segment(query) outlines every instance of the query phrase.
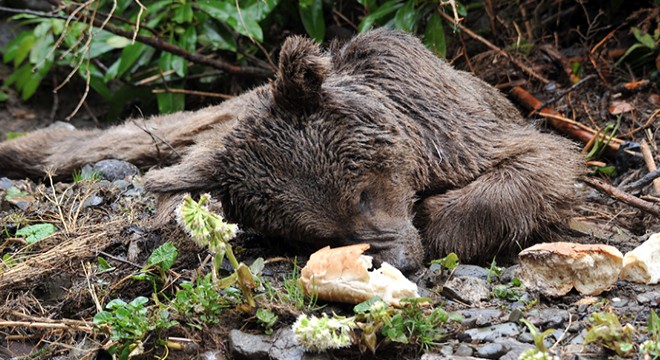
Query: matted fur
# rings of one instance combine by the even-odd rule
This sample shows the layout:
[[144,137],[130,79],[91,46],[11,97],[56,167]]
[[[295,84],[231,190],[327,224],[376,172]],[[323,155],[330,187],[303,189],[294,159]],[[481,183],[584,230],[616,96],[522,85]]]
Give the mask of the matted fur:
[[[573,186],[578,170],[577,153],[570,141],[534,130],[498,91],[468,73],[457,71],[431,54],[416,38],[402,33],[379,30],[355,37],[324,52],[312,41],[298,37],[288,38],[281,51],[279,71],[274,81],[226,103],[192,113],[182,113],[148,120],[151,136],[131,122],[111,130],[90,132],[36,132],[25,137],[0,144],[0,176],[41,175],[48,166],[63,175],[87,162],[118,157],[144,166],[158,161],[153,133],[184,155],[178,164],[145,174],[147,189],[172,196],[185,191],[207,190],[220,199],[226,218],[274,239],[309,243],[319,246],[369,242],[378,257],[406,270],[420,266],[425,254],[432,258],[454,250],[463,261],[491,260],[496,254],[508,254],[532,242],[554,239],[569,215],[574,198]],[[158,145],[162,160],[172,162],[173,152],[162,143]]]

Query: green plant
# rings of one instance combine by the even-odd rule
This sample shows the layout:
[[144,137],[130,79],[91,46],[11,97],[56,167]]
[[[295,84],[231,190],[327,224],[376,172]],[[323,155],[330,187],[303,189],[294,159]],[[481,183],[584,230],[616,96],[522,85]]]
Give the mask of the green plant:
[[431,309],[423,305],[431,301],[427,298],[410,298],[401,300],[401,308],[394,308],[388,305],[382,300],[378,298],[373,298],[354,307],[354,311],[357,315],[356,322],[362,332],[360,336],[360,344],[375,353],[378,331],[389,341],[417,345],[425,350],[438,345],[440,340],[447,334],[443,326],[449,322],[461,319],[457,315],[448,313],[439,307]]
[[[76,75],[84,80],[86,88],[78,109],[91,89],[113,104],[119,105],[131,98],[149,96],[151,91],[140,91],[134,87],[155,83],[158,107],[161,112],[171,112],[184,109],[185,97],[180,91],[192,73],[208,81],[217,75],[205,75],[209,66],[225,71],[241,72],[241,68],[260,48],[252,44],[264,41],[262,24],[278,4],[278,0],[240,0],[172,1],[162,0],[143,3],[126,0],[94,0],[81,4],[63,2],[51,14],[16,10],[19,14],[11,18],[28,28],[9,42],[2,51],[4,63],[12,63],[15,69],[4,81],[4,87],[13,86],[25,100],[31,98],[51,68],[55,66],[69,69],[69,74],[57,90]],[[220,51],[232,52],[238,65],[202,59],[199,55],[216,54]],[[265,77],[270,71],[263,68],[252,68],[248,73]],[[112,84],[119,88],[115,91],[110,90]]]
[[[139,280],[146,280],[151,282],[155,292],[159,291],[157,290],[158,281],[165,283],[167,277],[166,273],[174,263],[178,255],[178,250],[171,242],[165,242],[153,251],[147,260],[147,265],[138,274],[133,276],[134,279]],[[158,277],[152,274],[157,271]]]
[[28,193],[19,189],[14,186],[10,186],[6,191],[5,195],[5,199],[10,200],[14,198],[22,197],[28,195]]
[[436,264],[451,271],[455,269],[459,264],[459,259],[456,253],[451,252],[453,253],[450,253],[446,256],[442,258],[433,260],[432,259],[431,264]]
[[94,324],[104,332],[109,333],[110,339],[118,343],[110,348],[110,353],[116,355],[120,359],[128,359],[133,351],[141,348],[143,339],[151,332],[158,329],[165,329],[178,324],[176,321],[170,321],[168,311],[164,309],[145,307],[149,300],[144,297],[138,297],[128,303],[120,299],[115,299],[109,302],[106,306],[107,311],[101,311],[94,316]]
[[499,277],[504,269],[502,267],[498,267],[495,259],[494,257],[489,268],[486,280],[489,284],[494,277]]
[[[238,284],[247,306],[246,310],[253,310],[256,305],[252,291],[258,286],[255,280],[256,275],[263,267],[263,260],[256,260],[252,268],[237,260],[233,252],[232,246],[229,242],[236,234],[238,229],[236,225],[225,223],[221,216],[210,211],[206,205],[211,199],[209,194],[203,194],[197,202],[189,196],[185,197],[182,204],[177,209],[177,219],[181,225],[198,245],[208,247],[213,256],[213,263],[212,276],[218,288],[225,289]],[[225,256],[234,270],[230,275],[220,279],[219,274]]]
[[273,327],[276,323],[278,319],[277,315],[271,311],[266,309],[261,308],[256,311],[257,322],[265,329],[265,334],[269,335],[273,333]]
[[[649,33],[643,33],[638,27],[632,27],[631,32],[637,41],[635,44],[633,44],[615,64],[616,67],[621,64],[625,59],[629,62],[633,68],[640,67],[647,63],[653,62],[658,54],[660,53],[660,28],[655,28],[653,34]],[[633,54],[638,55],[631,59]]]
[[23,228],[17,231],[15,235],[19,237],[25,238],[26,244],[32,244],[38,241],[42,240],[56,232],[56,229],[54,225],[49,223],[40,223],[38,224],[34,224]]
[[622,326],[616,314],[610,312],[606,313],[598,312],[600,313],[593,313],[590,318],[590,326],[585,337],[585,344],[594,343],[614,351],[621,356],[629,356],[633,349],[633,342],[632,336],[635,331],[634,327],[630,324]]
[[196,283],[184,282],[180,285],[182,290],[177,291],[174,299],[171,304],[176,311],[183,316],[195,327],[199,327],[199,324],[215,324],[219,323],[221,311],[230,305],[219,293],[215,288],[215,284],[211,278],[211,274],[207,274],[205,277],[197,279]]
[[640,344],[639,350],[641,355],[643,355],[645,359],[651,357],[655,359],[660,358],[660,318],[655,311],[651,310],[649,317],[647,327],[649,339]]
[[519,360],[557,360],[561,359],[558,356],[550,355],[544,343],[544,338],[550,335],[554,332],[554,329],[547,329],[542,332],[534,325],[529,321],[525,319],[520,319],[521,322],[526,325],[534,339],[535,348],[527,350],[520,355]]
[[92,181],[92,182],[101,180],[103,178],[103,174],[101,172],[97,171],[85,172],[78,170],[74,170],[72,174],[73,182],[76,183],[83,181]]

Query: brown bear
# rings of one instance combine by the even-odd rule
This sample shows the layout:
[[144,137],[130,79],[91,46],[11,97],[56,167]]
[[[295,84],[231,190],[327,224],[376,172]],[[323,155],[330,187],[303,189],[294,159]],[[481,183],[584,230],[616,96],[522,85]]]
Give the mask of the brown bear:
[[83,164],[107,158],[124,159],[143,166],[159,162],[174,162],[178,153],[183,158],[175,165],[147,172],[144,178],[147,189],[160,193],[207,191],[220,199],[226,219],[271,238],[313,244],[317,247],[368,242],[377,258],[407,271],[421,266],[425,254],[433,258],[454,251],[465,262],[490,260],[498,254],[508,254],[533,242],[554,239],[566,221],[575,198],[573,188],[578,170],[577,153],[569,140],[540,132],[526,124],[516,109],[497,90],[468,73],[458,71],[430,53],[416,37],[399,32],[375,30],[323,51],[315,42],[298,36],[287,39],[281,51],[278,72],[274,81],[218,106],[156,118],[149,121],[135,120],[107,131],[40,131],[0,145],[0,176],[42,175],[47,168],[64,175]]

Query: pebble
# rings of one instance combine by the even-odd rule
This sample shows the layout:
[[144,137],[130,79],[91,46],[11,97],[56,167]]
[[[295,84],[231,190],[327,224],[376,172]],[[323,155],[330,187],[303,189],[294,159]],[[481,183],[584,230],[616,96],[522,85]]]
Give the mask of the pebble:
[[459,356],[471,356],[474,354],[474,350],[471,346],[467,345],[469,344],[461,343],[457,348],[454,354],[454,355]]
[[621,298],[617,297],[612,299],[611,300],[611,306],[615,307],[616,308],[621,308],[627,305],[628,303],[628,299],[626,298]]
[[459,340],[467,342],[478,342],[480,343],[492,341],[501,337],[516,337],[521,332],[515,323],[508,322],[487,327],[469,329],[459,335]]
[[494,359],[498,359],[508,352],[508,350],[503,344],[497,343],[490,343],[482,346],[478,349],[476,355],[481,358]]
[[482,300],[487,300],[490,296],[490,290],[485,280],[475,277],[453,277],[448,281],[446,282],[443,288],[443,293],[452,298],[457,298],[461,301],[466,303],[473,304],[480,302]]
[[269,359],[269,351],[273,344],[270,342],[268,337],[263,335],[254,335],[245,333],[235,329],[230,331],[229,336],[229,348],[233,358],[238,359]]
[[479,266],[466,264],[461,264],[457,266],[453,272],[453,277],[463,277],[478,278],[483,280],[487,280],[488,276],[489,270],[485,268]]
[[93,165],[90,171],[88,167],[83,168],[83,175],[85,175],[85,171],[97,172],[101,174],[103,178],[111,182],[139,174],[139,169],[134,165],[125,161],[113,159],[108,159],[97,162]]
[[643,293],[637,295],[636,300],[641,304],[651,303],[651,305],[657,305],[658,301],[659,299],[660,301],[660,292],[656,291],[652,291]]
[[468,309],[463,311],[457,312],[462,315],[461,324],[464,326],[470,328],[475,327],[480,327],[489,326],[496,322],[503,316],[503,311],[496,309]]
[[6,177],[2,177],[1,179],[0,177],[0,189],[6,190],[7,189],[14,185],[14,182]]
[[568,321],[569,317],[569,311],[555,308],[545,308],[543,309],[534,309],[529,312],[527,318],[531,323],[538,327],[549,328],[555,328],[559,327],[563,325]]

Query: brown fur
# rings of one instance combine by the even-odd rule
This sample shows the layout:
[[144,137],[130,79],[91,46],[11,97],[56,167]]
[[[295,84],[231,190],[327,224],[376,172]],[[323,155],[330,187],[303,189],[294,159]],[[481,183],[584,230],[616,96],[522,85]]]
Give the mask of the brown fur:
[[[185,155],[177,165],[147,172],[144,179],[149,190],[166,194],[200,190],[208,191],[220,198],[226,218],[268,236],[321,246],[369,242],[379,258],[405,269],[419,267],[426,251],[433,258],[454,250],[463,261],[489,260],[497,254],[508,254],[532,242],[553,239],[568,216],[574,198],[572,188],[577,172],[576,153],[568,140],[541,133],[526,124],[514,107],[496,90],[466,72],[457,71],[428,52],[416,38],[400,33],[380,30],[361,35],[324,53],[309,39],[290,37],[282,47],[278,77],[270,84],[256,89],[230,102],[193,113],[184,113],[152,119],[148,128]],[[44,166],[55,168],[66,174],[82,164],[110,157],[145,165],[157,161],[156,142],[162,157],[171,162],[174,152],[132,123],[103,132],[35,132],[28,137],[0,144],[0,176],[42,175]]]

